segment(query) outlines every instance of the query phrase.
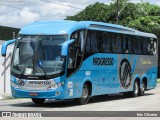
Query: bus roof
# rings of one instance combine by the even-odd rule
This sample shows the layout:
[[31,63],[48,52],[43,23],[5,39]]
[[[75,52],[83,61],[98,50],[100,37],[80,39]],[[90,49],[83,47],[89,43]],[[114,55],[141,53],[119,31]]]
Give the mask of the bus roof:
[[21,29],[19,34],[27,34],[36,35],[34,34],[40,35],[44,35],[42,34],[48,35],[52,35],[65,34],[69,34],[74,31],[78,29],[85,29],[85,25],[81,23],[74,21],[69,21],[61,20],[59,21],[46,21],[38,22],[34,22],[28,25],[27,25]]
[[99,22],[89,21],[82,21],[78,22],[74,21],[61,20],[59,21],[50,21],[34,22],[30,24],[27,25],[20,30],[19,34],[23,34],[38,35],[51,35],[66,34],[70,34],[74,31],[80,29],[87,29],[98,30],[111,32],[127,34],[135,35],[140,36],[150,37],[157,38],[154,34],[149,33],[141,32],[140,31],[125,27],[121,25],[112,24],[108,23]]

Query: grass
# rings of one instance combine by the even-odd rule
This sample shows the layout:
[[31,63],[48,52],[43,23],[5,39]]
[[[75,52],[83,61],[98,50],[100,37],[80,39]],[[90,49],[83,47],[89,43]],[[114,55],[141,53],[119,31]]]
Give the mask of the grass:
[[160,83],[160,79],[157,79],[157,83]]

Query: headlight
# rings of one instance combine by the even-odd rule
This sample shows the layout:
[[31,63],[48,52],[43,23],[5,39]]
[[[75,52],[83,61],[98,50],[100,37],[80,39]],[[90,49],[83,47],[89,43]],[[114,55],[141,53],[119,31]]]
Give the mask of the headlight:
[[13,82],[11,82],[11,86],[16,87],[14,88],[19,88],[19,85],[18,85]]
[[55,84],[48,87],[47,90],[51,90],[61,87],[64,83],[65,82],[62,82]]

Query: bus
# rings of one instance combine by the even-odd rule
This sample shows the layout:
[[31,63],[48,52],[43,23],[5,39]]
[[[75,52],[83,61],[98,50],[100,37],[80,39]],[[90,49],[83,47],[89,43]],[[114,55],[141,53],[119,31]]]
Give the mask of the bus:
[[156,87],[158,66],[158,42],[157,38],[154,34],[142,32],[119,25],[100,22],[88,21],[71,21],[62,20],[58,21],[51,21],[33,22],[23,27],[20,31],[16,39],[10,40],[3,44],[1,52],[2,56],[6,56],[7,46],[14,43],[14,48],[11,63],[11,75],[10,79],[12,96],[16,98],[31,98],[35,104],[43,104],[46,99],[62,100],[69,99],[74,99],[79,104],[83,105],[88,103],[90,97],[100,95],[106,95],[114,93],[122,93],[126,96],[134,96],[132,97],[142,96],[146,90],[154,89]]

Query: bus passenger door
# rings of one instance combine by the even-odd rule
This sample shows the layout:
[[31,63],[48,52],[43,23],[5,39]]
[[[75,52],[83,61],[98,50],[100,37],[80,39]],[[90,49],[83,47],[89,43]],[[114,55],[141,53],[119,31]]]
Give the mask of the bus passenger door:
[[78,91],[80,91],[81,83],[82,85],[82,80],[83,80],[85,76],[83,75],[85,74],[83,70],[80,69],[80,67],[82,60],[83,45],[84,39],[84,30],[80,30],[76,31],[71,34],[71,38],[69,39],[74,39],[74,42],[73,43],[69,45],[68,51],[68,55],[67,62],[68,60],[67,69],[67,75],[69,83],[70,85],[72,82],[72,88],[68,88],[68,91],[71,91],[69,95],[71,97],[78,97],[82,94]]

